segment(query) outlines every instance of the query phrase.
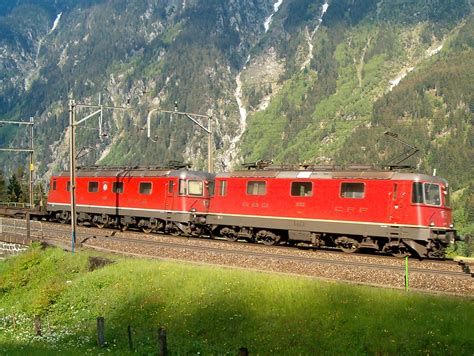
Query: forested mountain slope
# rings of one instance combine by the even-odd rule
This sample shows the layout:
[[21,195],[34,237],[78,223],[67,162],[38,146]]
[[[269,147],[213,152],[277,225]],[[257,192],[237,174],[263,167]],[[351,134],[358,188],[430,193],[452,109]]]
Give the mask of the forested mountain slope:
[[[112,105],[130,104],[131,111],[106,111],[103,128],[109,136],[98,138],[96,120],[88,120],[86,127],[78,130],[78,145],[86,154],[80,158],[80,164],[163,164],[170,160],[189,160],[197,168],[204,168],[207,154],[206,135],[187,119],[167,114],[153,115],[152,141],[146,138],[145,121],[149,111],[158,106],[172,111],[177,101],[179,110],[212,115],[216,122],[213,137],[217,152],[216,170],[229,169],[244,161],[271,159],[279,163],[385,163],[405,149],[382,134],[389,130],[422,150],[408,162],[429,173],[434,170],[449,179],[465,207],[472,193],[473,121],[473,0],[247,0],[237,1],[201,0],[118,0],[40,1],[17,0],[0,4],[0,117],[12,119],[36,118],[37,177],[44,177],[68,166],[68,98],[84,103],[97,103],[100,93],[104,104]],[[27,143],[23,132],[4,126],[0,131],[1,144],[13,146]],[[1,165],[13,170],[11,156],[1,155]],[[81,109],[78,118],[90,113]]]

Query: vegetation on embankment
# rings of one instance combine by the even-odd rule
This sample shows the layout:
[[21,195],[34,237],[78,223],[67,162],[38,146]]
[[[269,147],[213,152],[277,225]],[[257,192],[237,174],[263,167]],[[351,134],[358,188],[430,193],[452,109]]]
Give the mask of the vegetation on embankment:
[[[168,345],[171,354],[237,354],[240,347],[247,347],[252,354],[444,354],[468,355],[474,348],[474,339],[471,332],[474,327],[474,306],[472,300],[442,296],[432,296],[382,289],[318,281],[303,278],[180,263],[111,257],[116,262],[93,271],[89,270],[89,257],[99,253],[83,252],[72,255],[57,249],[34,247],[29,251],[0,264],[0,343],[5,354],[48,354],[65,352],[90,353],[101,352],[96,345],[96,317],[105,316],[107,350],[116,353],[128,353],[127,325],[132,327],[134,348],[140,355],[156,351],[156,329],[164,325],[168,331]],[[43,337],[33,336],[33,316],[41,316]]]

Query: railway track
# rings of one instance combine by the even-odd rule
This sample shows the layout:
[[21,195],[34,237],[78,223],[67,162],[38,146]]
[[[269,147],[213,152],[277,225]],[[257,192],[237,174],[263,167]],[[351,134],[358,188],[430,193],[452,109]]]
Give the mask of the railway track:
[[[186,249],[194,251],[219,254],[234,254],[246,257],[263,258],[309,263],[344,266],[345,267],[359,267],[382,270],[396,271],[405,273],[405,266],[396,266],[378,263],[378,264],[364,262],[337,260],[331,260],[326,258],[308,257],[276,254],[269,252],[260,252],[230,249],[217,247],[186,245],[181,243],[167,242],[139,239],[135,238],[115,237],[94,237],[100,240],[117,242],[117,240],[122,243],[138,244],[148,246],[154,246],[172,249]],[[430,273],[439,275],[466,278],[470,277],[462,271],[434,270],[435,269],[413,267],[410,272],[426,273]]]
[[[280,246],[266,246],[258,244],[249,244],[202,238],[188,238],[155,234],[147,234],[133,231],[121,232],[117,230],[81,226],[78,230],[77,244],[89,248],[125,254],[156,258],[179,260],[208,264],[294,274],[327,279],[400,288],[404,288],[405,261],[389,256],[357,254],[347,254],[337,251],[299,249]],[[474,296],[474,279],[463,270],[463,266],[453,261],[423,260],[409,259],[410,286],[415,289]],[[69,226],[43,222],[43,236],[46,241],[59,244],[66,249],[70,244],[70,233]]]
[[[115,229],[101,229],[89,226],[81,226],[78,231],[77,242],[85,241],[92,238],[107,241],[117,241],[149,245],[158,245],[170,248],[185,248],[200,251],[212,251],[218,253],[235,253],[258,257],[265,257],[294,259],[306,262],[314,262],[356,266],[361,267],[376,268],[386,266],[387,269],[396,270],[405,269],[399,266],[401,259],[388,255],[371,255],[360,253],[347,254],[338,250],[326,250],[316,249],[306,246],[299,248],[284,246],[265,246],[261,244],[248,244],[244,242],[231,242],[224,239],[211,239],[203,237],[179,237],[163,234],[148,234],[137,231],[131,231],[121,232]],[[412,258],[409,263],[419,266],[411,269],[415,271],[428,271],[439,270],[440,274],[454,275],[463,270],[463,264],[452,260],[433,260]],[[70,238],[69,226],[50,222],[42,222],[43,228],[42,234],[51,238],[66,240]],[[312,257],[292,256],[296,253],[304,253],[309,251]],[[198,243],[197,247],[189,243]],[[357,261],[362,259],[366,262]],[[316,252],[319,257],[315,257]]]

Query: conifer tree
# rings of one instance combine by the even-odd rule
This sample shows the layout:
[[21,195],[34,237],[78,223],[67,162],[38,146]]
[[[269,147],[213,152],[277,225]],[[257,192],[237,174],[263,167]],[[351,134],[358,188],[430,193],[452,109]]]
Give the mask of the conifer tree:
[[0,202],[4,202],[8,200],[7,197],[7,188],[5,180],[5,178],[2,171],[0,171]]
[[22,191],[20,183],[17,178],[16,174],[13,174],[11,178],[9,179],[9,183],[7,188],[8,200],[11,202],[19,202],[20,196],[22,195]]

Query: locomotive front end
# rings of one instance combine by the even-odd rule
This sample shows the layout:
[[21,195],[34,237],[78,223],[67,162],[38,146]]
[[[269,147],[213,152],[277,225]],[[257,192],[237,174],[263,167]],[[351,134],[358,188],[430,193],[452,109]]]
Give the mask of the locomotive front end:
[[436,177],[430,177],[432,179],[413,182],[412,195],[412,204],[416,206],[418,225],[425,226],[429,229],[429,235],[427,248],[429,257],[444,257],[445,249],[451,245],[455,244],[456,238],[456,233],[454,226],[450,201],[449,187],[446,180]]

